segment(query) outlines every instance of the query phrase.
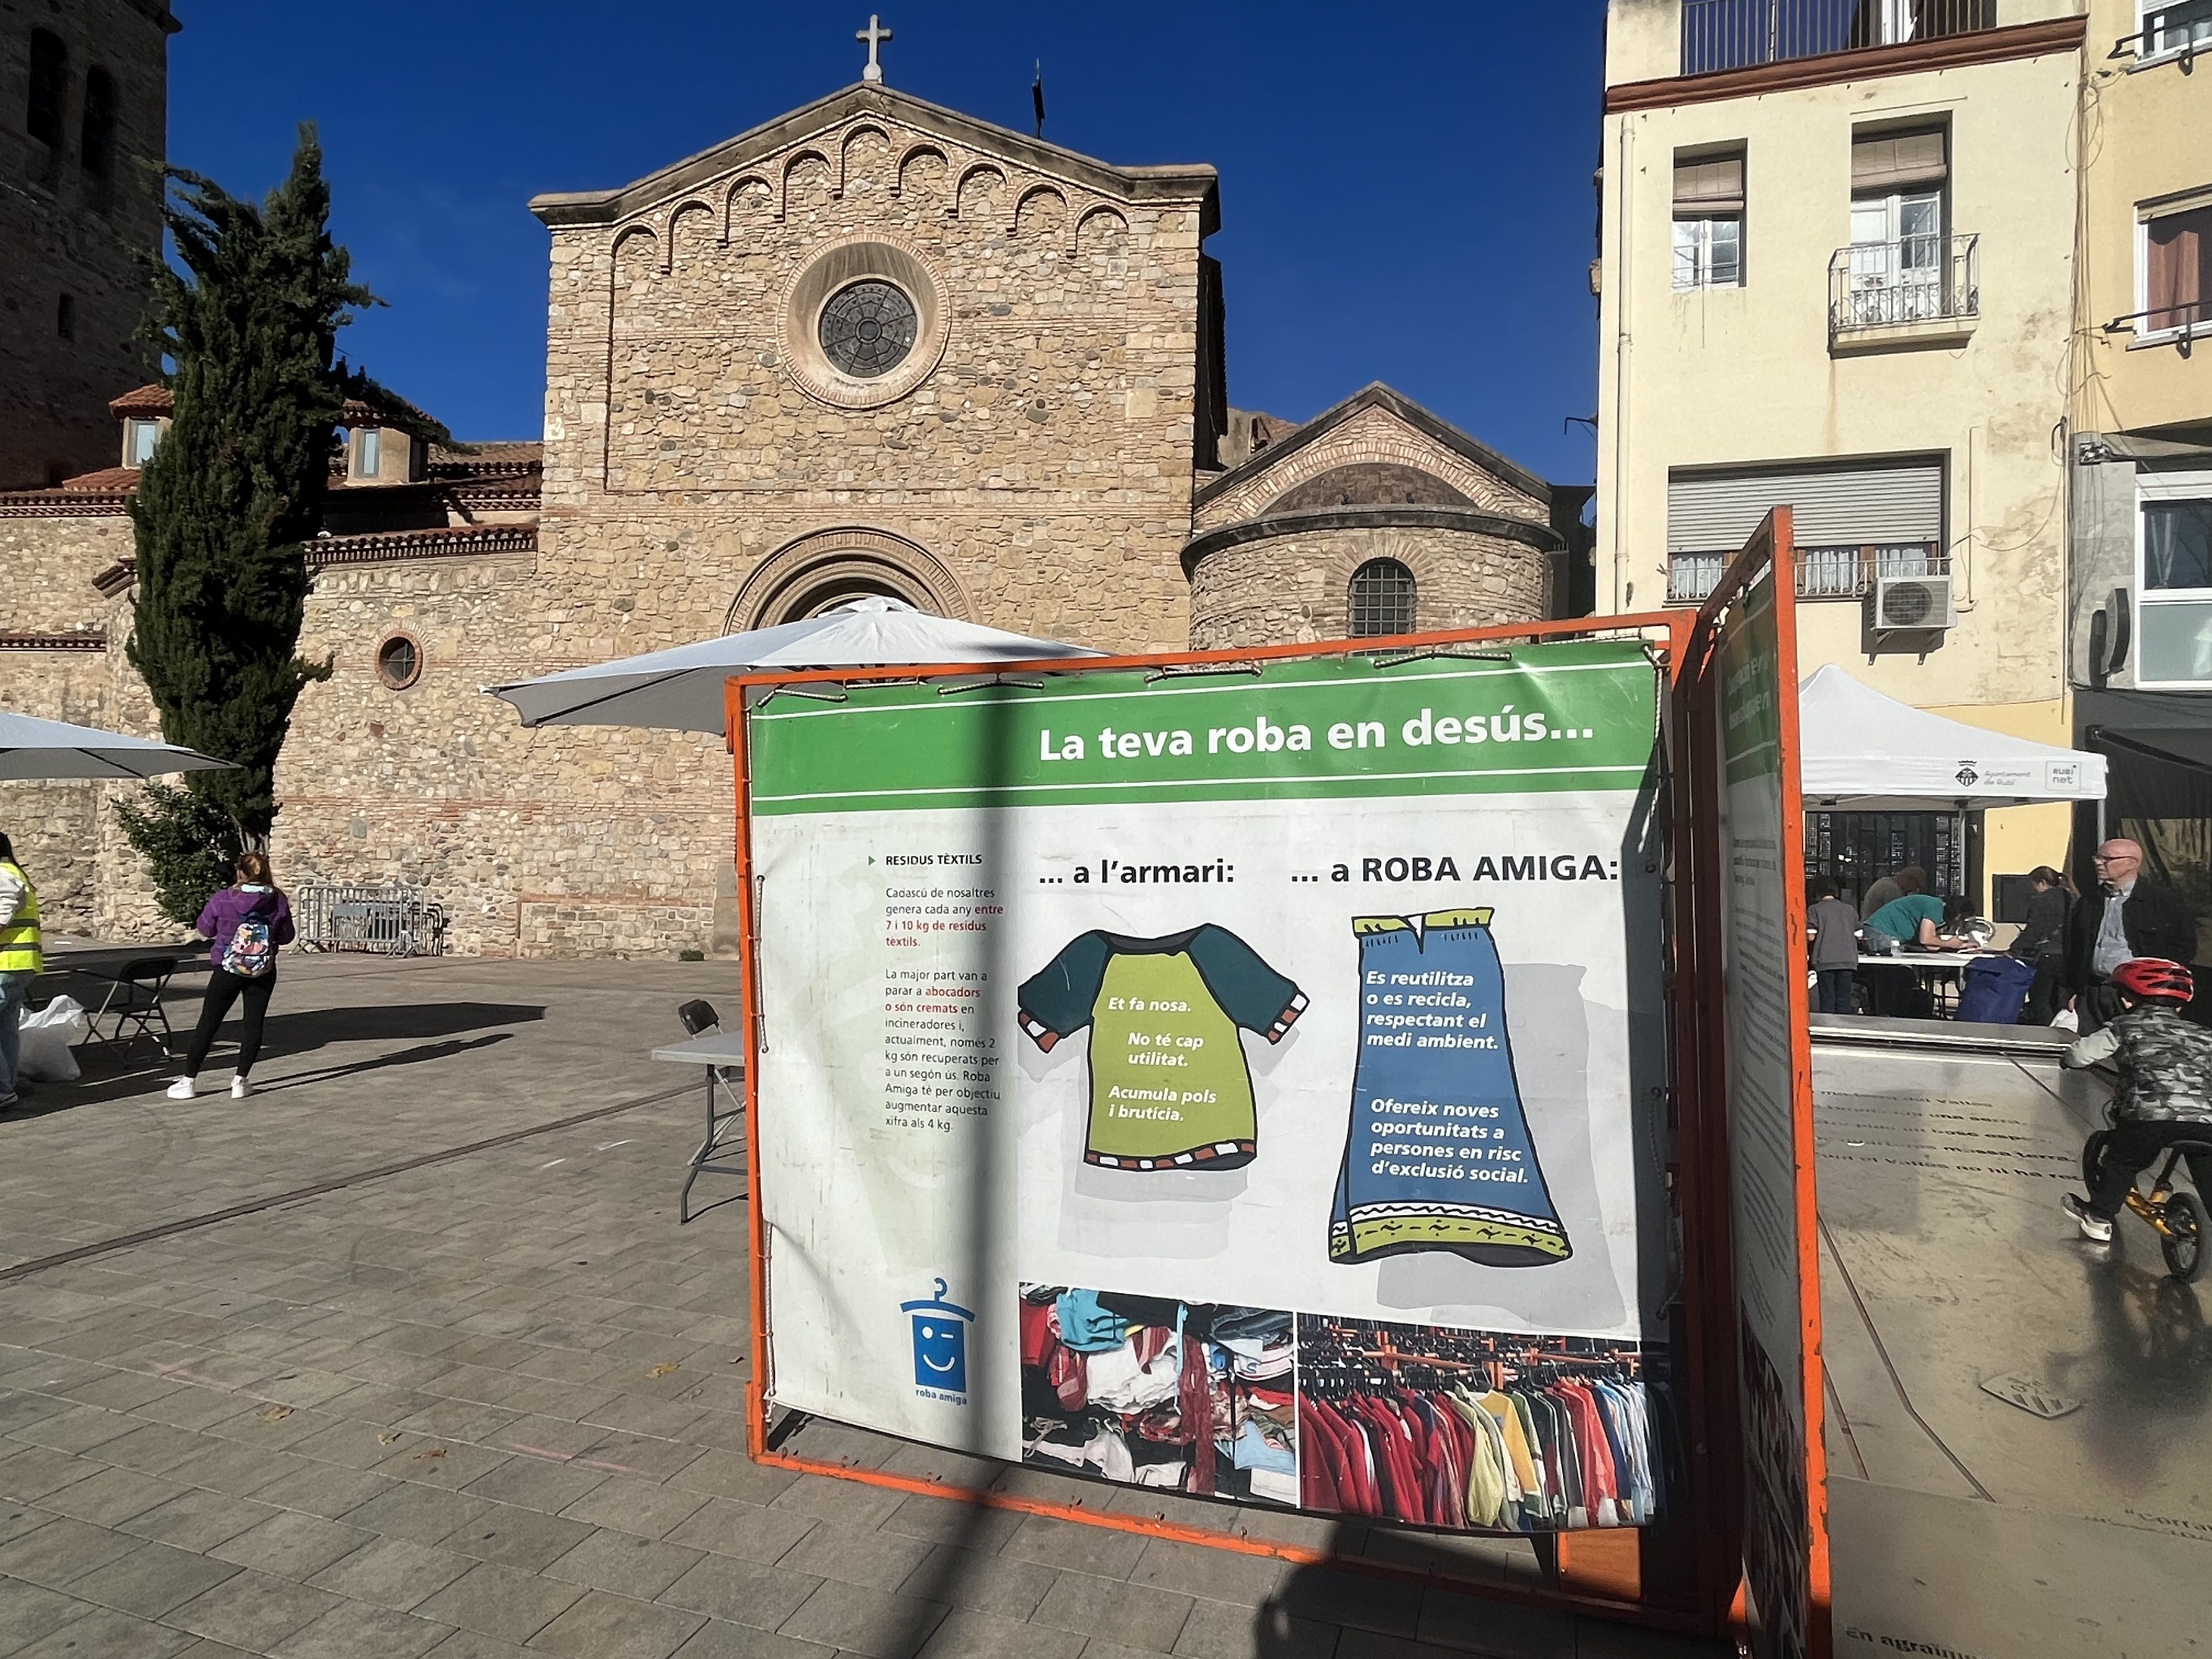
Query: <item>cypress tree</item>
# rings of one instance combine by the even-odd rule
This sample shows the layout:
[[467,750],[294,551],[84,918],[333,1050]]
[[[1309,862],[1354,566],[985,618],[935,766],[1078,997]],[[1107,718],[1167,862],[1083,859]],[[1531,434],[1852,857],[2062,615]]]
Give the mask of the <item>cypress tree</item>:
[[375,297],[350,280],[349,255],[328,234],[330,197],[313,126],[303,124],[289,177],[258,207],[195,173],[172,168],[164,216],[181,270],[160,266],[153,324],[173,400],[172,425],[143,469],[131,503],[137,580],[128,657],[152,694],[166,739],[236,763],[238,770],[191,774],[185,789],[157,789],[120,814],[126,837],[151,864],[164,910],[188,927],[240,849],[265,845],[277,811],[272,775],[301,690],[331,672],[297,653],[309,582],[304,545],[319,533],[335,435],[348,397],[380,390],[335,359],[336,331]]

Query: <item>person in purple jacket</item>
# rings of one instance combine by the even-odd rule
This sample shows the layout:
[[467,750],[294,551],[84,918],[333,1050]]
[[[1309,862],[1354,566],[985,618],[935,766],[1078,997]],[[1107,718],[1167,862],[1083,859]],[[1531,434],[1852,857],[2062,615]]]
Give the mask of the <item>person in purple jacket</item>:
[[217,1030],[234,1003],[243,1000],[244,1015],[231,1096],[241,1099],[253,1091],[248,1077],[261,1046],[264,1015],[275,985],[276,950],[296,937],[288,900],[271,883],[270,862],[264,854],[254,850],[242,854],[236,866],[236,884],[211,896],[195,929],[210,941],[212,967],[198,1024],[189,1042],[183,1073],[167,1091],[167,1098],[184,1101],[197,1097],[196,1077],[207,1058]]

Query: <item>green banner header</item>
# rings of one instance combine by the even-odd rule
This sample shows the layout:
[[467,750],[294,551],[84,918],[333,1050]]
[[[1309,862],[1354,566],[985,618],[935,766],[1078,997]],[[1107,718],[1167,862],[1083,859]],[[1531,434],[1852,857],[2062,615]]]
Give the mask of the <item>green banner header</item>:
[[1103,670],[1055,674],[1042,684],[849,684],[840,702],[779,694],[749,714],[752,811],[763,815],[1079,803],[1366,797],[1638,788],[1651,765],[1657,727],[1658,671],[1639,642],[1579,641],[1515,647],[1507,661],[1450,655],[1380,664],[1371,657],[1301,659],[1261,665],[1258,673]]

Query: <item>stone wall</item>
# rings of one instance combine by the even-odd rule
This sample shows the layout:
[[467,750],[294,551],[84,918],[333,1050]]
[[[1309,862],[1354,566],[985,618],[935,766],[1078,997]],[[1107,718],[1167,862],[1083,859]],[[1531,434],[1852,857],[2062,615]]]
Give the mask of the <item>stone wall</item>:
[[[8,834],[40,894],[47,927],[57,931],[86,930],[93,924],[98,880],[98,819],[102,786],[89,781],[0,781],[0,829]],[[109,711],[109,665],[105,650],[29,648],[0,641],[0,708],[78,724],[103,724]]]
[[[420,884],[447,910],[449,951],[468,954],[663,956],[712,944],[718,872],[732,866],[732,775],[719,738],[597,727],[524,729],[513,708],[480,689],[547,672],[562,617],[534,556],[518,555],[341,565],[319,569],[301,641],[304,654],[334,658],[332,678],[304,690],[276,779],[282,806],[271,848],[283,882]],[[413,685],[394,690],[375,672],[377,647],[396,632],[416,642],[422,667]],[[619,655],[658,645],[617,635],[599,654]]]
[[[1557,542],[1548,531],[1530,531],[1526,539],[1436,523],[1299,526],[1295,520],[1278,519],[1254,527],[1266,532],[1239,542],[1203,538],[1193,544],[1191,647],[1212,649],[1342,638],[1348,630],[1348,586],[1352,572],[1370,558],[1396,559],[1413,571],[1417,586],[1416,626],[1423,631],[1541,620],[1549,614],[1550,552]],[[1451,510],[1432,508],[1427,517],[1442,518]],[[1322,513],[1310,516],[1322,520],[1350,516]]]
[[132,554],[131,521],[118,505],[68,514],[20,508],[0,503],[0,635],[54,634],[99,629],[105,625],[106,605],[91,579]]
[[[45,484],[54,471],[68,476],[118,464],[120,436],[105,406],[109,399],[148,378],[144,353],[134,337],[152,288],[143,261],[157,253],[161,244],[159,167],[165,156],[167,11],[149,0],[70,0],[70,3],[0,7],[0,489]],[[59,36],[67,52],[58,144],[33,138],[27,125],[30,40],[34,27]],[[116,86],[117,131],[112,164],[105,179],[82,165],[87,71],[97,65]],[[60,301],[71,301],[70,337],[60,331]]]

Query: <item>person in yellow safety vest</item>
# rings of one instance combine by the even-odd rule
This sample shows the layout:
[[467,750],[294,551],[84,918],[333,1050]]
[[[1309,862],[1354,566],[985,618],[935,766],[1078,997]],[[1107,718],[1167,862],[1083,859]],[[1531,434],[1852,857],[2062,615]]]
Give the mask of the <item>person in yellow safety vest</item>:
[[10,840],[0,833],[0,1110],[14,1106],[18,1101],[19,1030],[30,986],[43,967],[38,894],[18,862]]

